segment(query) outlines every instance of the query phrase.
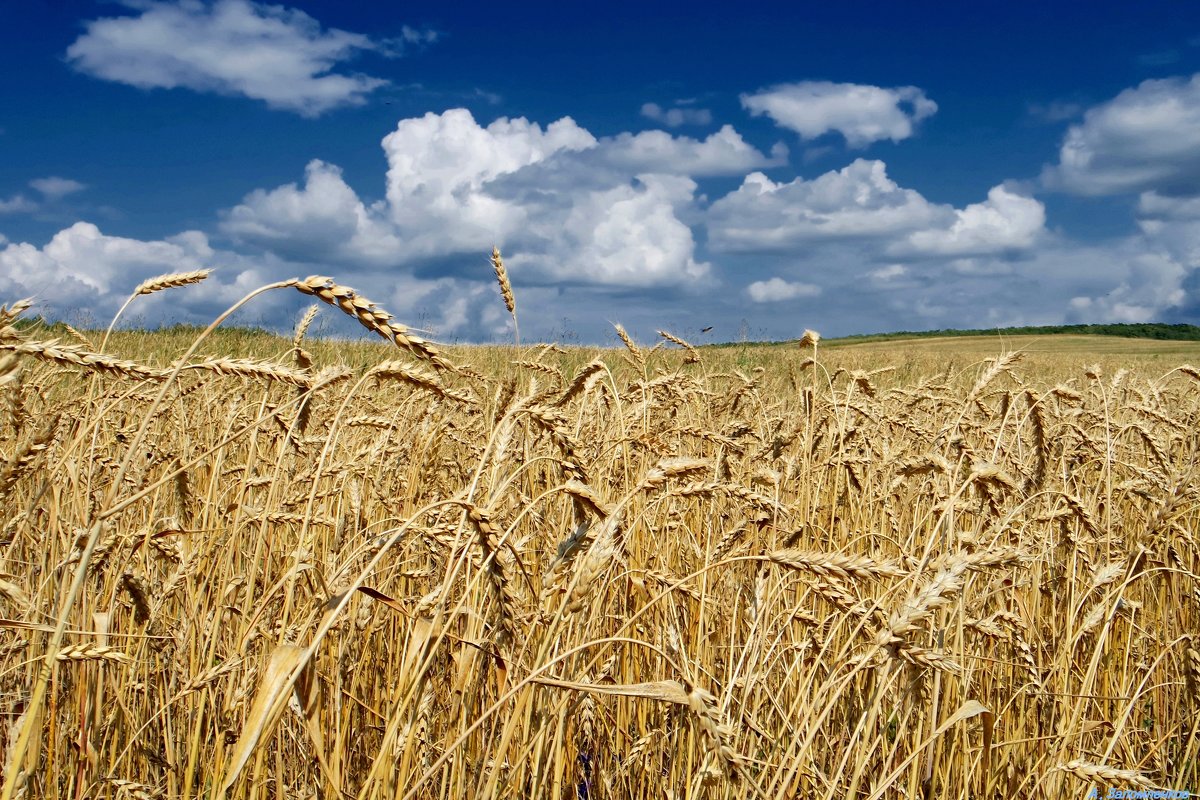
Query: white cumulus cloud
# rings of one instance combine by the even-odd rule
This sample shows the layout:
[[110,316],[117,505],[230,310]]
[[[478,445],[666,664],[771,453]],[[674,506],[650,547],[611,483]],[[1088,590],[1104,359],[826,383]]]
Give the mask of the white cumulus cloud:
[[623,184],[604,191],[596,191],[570,198],[570,209],[562,218],[558,207],[552,200],[530,217],[537,220],[536,232],[542,237],[550,238],[554,246],[523,257],[529,264],[550,280],[632,287],[679,285],[704,278],[710,272],[710,265],[696,260],[692,229],[678,218],[675,209],[692,201],[696,185],[691,179],[677,176],[643,174],[632,184]]
[[821,288],[813,284],[798,282],[789,282],[777,276],[764,281],[756,281],[748,285],[746,291],[752,301],[759,303],[765,303],[785,301],[805,297],[814,297],[821,293]]
[[365,35],[334,29],[323,29],[319,22],[300,10],[242,0],[178,0],[171,2],[140,0],[127,4],[141,13],[131,16],[108,17],[87,22],[84,33],[67,49],[67,60],[78,70],[98,78],[142,88],[183,88],[229,95],[241,95],[265,102],[268,106],[313,117],[341,106],[362,104],[366,95],[387,83],[384,79],[334,70],[365,50],[393,56],[396,48],[388,43],[376,43]]
[[503,241],[526,221],[524,210],[506,198],[490,195],[486,186],[495,179],[544,160],[561,151],[576,151],[595,147],[597,139],[567,116],[544,128],[523,118],[499,118],[483,128],[466,109],[453,109],[440,114],[429,113],[421,117],[402,120],[382,142],[388,160],[387,187],[388,212],[414,256],[443,254],[490,247],[492,242]]
[[139,298],[129,316],[174,322],[205,322],[255,288],[284,276],[293,269],[272,255],[249,257],[212,247],[205,233],[191,230],[161,239],[143,240],[105,234],[93,223],[79,222],[57,232],[43,247],[27,242],[0,241],[0,298],[33,297],[40,313],[61,318],[84,312],[90,324],[104,324],[140,282],[157,275],[208,268],[215,270],[209,278],[198,285]]
[[843,241],[877,254],[901,254],[932,258],[997,253],[1031,248],[1044,228],[1045,215],[1043,203],[1000,186],[992,188],[986,201],[959,209],[930,202],[915,190],[900,187],[887,174],[884,162],[860,159],[840,170],[828,172],[809,181],[799,177],[787,183],[775,182],[762,173],[749,174],[738,189],[713,203],[707,214],[710,247],[721,252],[780,253],[798,251],[817,243]]
[[725,251],[786,251],[799,248],[813,240],[889,236],[926,228],[948,218],[949,210],[932,205],[916,191],[900,187],[888,177],[885,164],[880,161],[858,159],[843,169],[826,173],[812,180],[797,178],[789,182],[775,182],[759,171],[748,175],[738,189],[713,203],[708,214],[709,238],[711,247]]
[[514,279],[537,285],[556,283],[613,287],[673,286],[693,289],[710,274],[711,265],[699,257],[691,220],[699,214],[695,176],[736,174],[778,162],[780,153],[768,157],[749,145],[728,125],[702,140],[655,131],[598,138],[567,117],[543,126],[523,118],[501,118],[483,126],[465,109],[401,120],[382,142],[388,165],[384,200],[364,203],[332,164],[310,163],[304,184],[254,191],[223,216],[222,229],[239,241],[291,259],[347,263],[374,268],[395,266],[421,270],[435,261],[441,271],[466,273],[476,268],[467,258],[499,244],[513,255],[507,262]]
[[702,140],[672,135],[663,131],[645,131],[635,134],[626,132],[601,141],[599,149],[604,161],[620,169],[695,176],[740,175],[748,170],[777,165],[786,162],[787,148],[782,143],[776,144],[769,159],[744,140],[731,125],[723,125],[721,129]]
[[27,243],[13,243],[0,250],[0,292],[9,296],[35,295],[52,304],[90,303],[107,295],[127,293],[142,280],[157,274],[203,268],[212,253],[206,237],[198,232],[186,233],[168,240],[146,241],[104,235],[93,223],[79,222],[59,232],[41,249]]
[[1083,195],[1111,195],[1156,190],[1170,194],[1200,194],[1200,74],[1192,77],[1146,81],[1087,111],[1082,122],[1070,127],[1060,148],[1058,163],[1043,170],[1043,182],[1049,187]]
[[245,197],[242,202],[224,215],[222,228],[240,241],[253,243],[291,260],[334,263],[347,262],[377,266],[394,265],[403,261],[403,248],[380,204],[368,208],[344,181],[340,168],[315,159],[307,165],[303,188],[293,183],[268,191],[256,190]]
[[766,115],[778,125],[796,132],[804,139],[813,139],[827,133],[836,132],[841,134],[851,148],[862,148],[874,142],[886,139],[897,142],[912,136],[917,123],[937,112],[937,104],[926,96],[923,90],[912,86],[886,88],[870,85],[821,81],[803,81],[777,85],[754,93],[741,95],[742,105],[754,115]]
[[949,227],[915,231],[908,239],[908,243],[918,252],[936,255],[963,255],[995,253],[1007,250],[1027,249],[1033,245],[1037,236],[1044,231],[1046,217],[1044,205],[1036,199],[1013,192],[1001,185],[991,189],[985,202],[972,204],[954,212],[956,219]]

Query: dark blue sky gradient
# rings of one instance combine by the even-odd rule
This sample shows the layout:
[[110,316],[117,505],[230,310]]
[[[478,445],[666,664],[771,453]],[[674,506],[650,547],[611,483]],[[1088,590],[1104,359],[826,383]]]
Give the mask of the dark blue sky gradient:
[[[695,98],[762,148],[783,139],[797,156],[806,148],[764,118],[752,119],[738,106],[738,94],[776,83],[808,79],[922,87],[940,108],[910,141],[875,144],[866,154],[886,161],[892,178],[934,201],[965,205],[1002,180],[1036,177],[1040,165],[1053,159],[1066,122],[1042,122],[1029,113],[1031,105],[1057,102],[1095,103],[1145,79],[1200,70],[1200,49],[1187,41],[1200,32],[1200,5],[1179,2],[761,3],[702,6],[692,3],[387,3],[293,2],[328,27],[383,37],[396,36],[404,25],[430,27],[443,34],[439,42],[404,59],[362,55],[352,66],[392,82],[361,107],[340,109],[315,120],[269,109],[255,100],[175,90],[142,90],[79,75],[63,57],[86,19],[132,12],[110,2],[6,2],[0,16],[0,127],[0,195],[20,191],[30,179],[46,174],[70,175],[94,187],[87,201],[106,208],[112,233],[152,237],[211,222],[214,208],[231,205],[250,189],[292,181],[311,157],[340,164],[348,180],[365,198],[382,196],[383,155],[377,144],[401,118],[465,105],[483,124],[496,116],[524,116],[544,124],[567,115],[598,136],[647,127],[638,110],[643,102]],[[1089,237],[1123,233],[1130,226],[1125,202],[1072,200],[1051,205],[1053,221],[1072,233]],[[64,221],[46,213],[42,219],[4,221],[9,238],[45,238]],[[814,175],[844,163],[846,154],[840,147],[826,156],[772,171],[774,176]],[[478,92],[499,95],[493,103]]]

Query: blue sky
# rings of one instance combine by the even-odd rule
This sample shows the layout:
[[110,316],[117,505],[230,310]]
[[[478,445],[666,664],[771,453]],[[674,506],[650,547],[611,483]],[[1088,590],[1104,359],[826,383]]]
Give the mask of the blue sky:
[[[698,341],[790,337],[809,327],[829,336],[886,330],[1070,322],[1200,321],[1200,7],[1179,3],[757,3],[700,10],[695,4],[613,2],[597,10],[572,3],[261,4],[244,0],[32,1],[5,5],[0,21],[0,300],[33,296],[44,314],[102,324],[138,282],[161,272],[212,267],[207,284],[140,302],[138,321],[204,321],[259,284],[294,275],[330,274],[443,341],[495,341],[512,336],[486,257],[493,243],[506,253],[525,337],[606,342],[616,321],[645,338],[663,327]],[[278,297],[255,306],[252,320],[287,328],[303,299]]]

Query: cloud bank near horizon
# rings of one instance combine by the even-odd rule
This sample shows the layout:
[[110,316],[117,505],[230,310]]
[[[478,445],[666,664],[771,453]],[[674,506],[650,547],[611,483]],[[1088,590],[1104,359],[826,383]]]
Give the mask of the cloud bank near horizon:
[[[719,322],[726,339],[739,321],[755,335],[782,337],[808,326],[832,334],[873,330],[1190,318],[1200,312],[1200,130],[1200,76],[1144,82],[1084,111],[1065,133],[1056,162],[1042,166],[1040,181],[1001,182],[962,207],[933,200],[891,178],[885,161],[857,153],[877,142],[908,140],[938,109],[921,89],[810,82],[783,84],[741,96],[743,107],[805,140],[834,135],[845,141],[844,165],[810,176],[796,174],[786,142],[759,149],[730,123],[715,124],[706,109],[645,103],[642,115],[669,128],[596,135],[568,116],[548,121],[502,116],[484,122],[463,107],[401,119],[380,143],[387,165],[371,195],[349,184],[341,167],[313,157],[291,183],[259,187],[214,213],[213,226],[147,241],[106,234],[95,222],[76,221],[41,245],[0,239],[0,291],[10,298],[32,294],[52,314],[85,307],[109,314],[141,279],[157,273],[215,266],[214,279],[142,311],[203,320],[260,283],[294,274],[329,273],[443,339],[487,341],[510,335],[485,259],[493,244],[502,247],[516,291],[524,330],[540,337],[606,341],[612,320],[643,332],[670,325],[683,333]],[[289,111],[354,103],[369,87],[322,94],[320,79],[350,51],[380,46],[321,26],[303,14],[237,0],[212,4],[139,2],[140,15],[95,22],[71,49],[77,67],[102,73],[96,53],[145,53],[144,34],[154,26],[171,28],[181,15],[215,41],[254,35],[265,47],[309,46],[326,55],[281,60],[303,89],[290,100],[243,84],[195,77],[209,45],[203,35],[182,59],[175,85],[243,93]],[[1131,197],[1138,231],[1102,245],[1073,241],[1052,228],[1042,196],[1051,193]],[[31,183],[41,201],[19,194],[0,199],[0,215],[31,213],[43,203],[68,203],[84,184],[57,175]],[[710,127],[699,136],[673,132],[679,127]]]

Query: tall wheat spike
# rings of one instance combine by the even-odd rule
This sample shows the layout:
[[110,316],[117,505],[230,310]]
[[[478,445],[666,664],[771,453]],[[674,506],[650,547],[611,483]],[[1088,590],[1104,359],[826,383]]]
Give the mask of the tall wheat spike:
[[507,270],[502,258],[499,248],[494,246],[490,258],[506,309],[512,315],[514,324],[514,339],[516,347],[520,346],[519,328],[516,311],[514,294]]

